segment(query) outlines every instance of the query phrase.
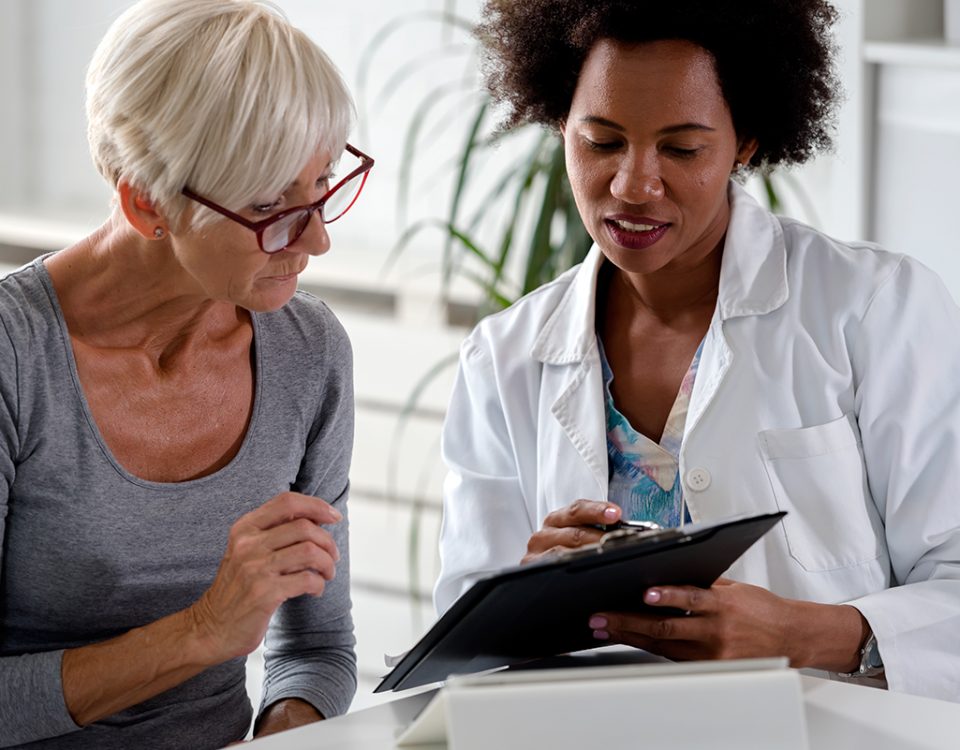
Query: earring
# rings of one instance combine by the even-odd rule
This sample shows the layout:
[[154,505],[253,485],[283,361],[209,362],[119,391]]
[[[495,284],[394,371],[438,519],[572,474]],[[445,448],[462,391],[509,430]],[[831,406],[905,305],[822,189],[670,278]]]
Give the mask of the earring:
[[163,228],[158,226],[154,230],[153,235],[157,240],[161,239],[165,236],[165,232]]

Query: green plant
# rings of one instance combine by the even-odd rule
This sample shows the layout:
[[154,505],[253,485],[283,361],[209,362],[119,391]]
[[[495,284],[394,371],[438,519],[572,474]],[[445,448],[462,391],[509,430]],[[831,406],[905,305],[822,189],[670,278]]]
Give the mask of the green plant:
[[[415,237],[428,228],[440,229],[446,236],[442,257],[442,281],[445,294],[453,277],[460,275],[474,282],[482,293],[478,316],[504,308],[520,297],[554,278],[583,259],[592,243],[580,220],[565,171],[562,142],[555,133],[528,126],[503,133],[488,132],[491,107],[484,94],[481,98],[456,158],[454,187],[446,217],[421,219],[406,227],[393,251],[393,258]],[[487,180],[479,200],[470,209],[467,198],[473,174],[480,162],[498,164],[499,172]],[[523,150],[508,160],[498,158],[505,141],[525,141]]]
[[[441,43],[427,54],[418,54],[399,64],[374,97],[381,105],[438,56],[447,61],[462,60],[462,76],[433,83],[415,107],[406,127],[399,168],[397,214],[403,227],[390,256],[391,263],[426,230],[440,231],[444,239],[440,260],[442,292],[446,298],[452,281],[459,276],[474,282],[481,292],[478,316],[500,309],[582,260],[592,243],[579,219],[565,173],[562,144],[557,134],[529,126],[504,132],[497,129],[494,108],[479,84],[477,55],[470,22],[456,14],[456,3],[446,0],[443,10],[408,13],[382,26],[367,46],[358,76],[357,88],[362,103],[366,100],[372,65],[391,38],[415,24],[434,23],[441,33]],[[408,207],[420,157],[435,133],[466,123],[458,149],[448,156],[429,151],[431,173],[438,161],[450,168],[451,190],[446,215],[407,221]],[[453,107],[444,108],[452,99]]]

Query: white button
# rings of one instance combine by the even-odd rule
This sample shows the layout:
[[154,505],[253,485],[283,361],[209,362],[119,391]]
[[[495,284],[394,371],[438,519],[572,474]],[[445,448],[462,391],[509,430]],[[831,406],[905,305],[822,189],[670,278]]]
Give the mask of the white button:
[[710,486],[712,479],[710,473],[706,469],[700,468],[694,468],[687,473],[686,479],[686,483],[689,489],[696,492],[700,492],[705,490]]

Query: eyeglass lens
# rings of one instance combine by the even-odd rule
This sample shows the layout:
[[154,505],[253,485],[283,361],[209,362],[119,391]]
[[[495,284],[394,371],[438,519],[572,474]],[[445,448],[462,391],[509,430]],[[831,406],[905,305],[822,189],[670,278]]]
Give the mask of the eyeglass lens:
[[262,235],[262,246],[264,251],[268,253],[278,252],[296,241],[305,230],[310,220],[311,212],[305,210],[293,213],[267,226]]
[[[278,252],[294,243],[305,230],[309,223],[312,212],[304,210],[293,213],[271,224],[263,231],[262,240],[263,250],[268,253]],[[361,174],[346,182],[332,194],[321,208],[323,223],[330,223],[341,217],[352,205],[358,196],[364,181],[364,175]]]
[[360,174],[344,184],[331,195],[322,208],[323,219],[325,223],[330,223],[341,217],[352,205],[356,199],[362,187],[365,178],[365,174]]

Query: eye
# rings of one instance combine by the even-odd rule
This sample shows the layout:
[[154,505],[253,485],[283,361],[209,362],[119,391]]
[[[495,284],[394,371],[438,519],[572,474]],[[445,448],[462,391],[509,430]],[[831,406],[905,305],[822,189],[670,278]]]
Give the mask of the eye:
[[254,204],[251,208],[254,213],[263,214],[268,214],[277,210],[282,202],[282,196],[281,198],[271,203],[263,204]]
[[669,153],[680,158],[694,158],[702,149],[698,147],[692,148],[687,148],[679,146],[669,146],[664,149]]
[[316,185],[319,190],[323,193],[328,192],[332,183],[334,182],[335,174],[331,173],[330,174],[322,176],[317,180]]
[[620,147],[621,142],[616,140],[608,141],[594,140],[586,136],[582,136],[582,139],[587,148],[592,151],[605,152],[612,151]]

